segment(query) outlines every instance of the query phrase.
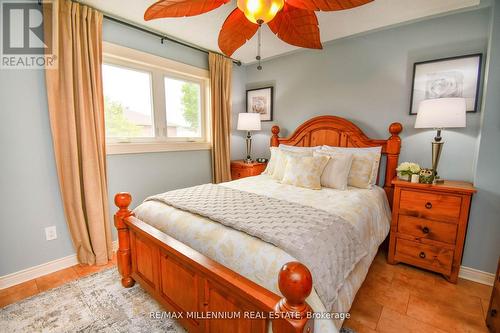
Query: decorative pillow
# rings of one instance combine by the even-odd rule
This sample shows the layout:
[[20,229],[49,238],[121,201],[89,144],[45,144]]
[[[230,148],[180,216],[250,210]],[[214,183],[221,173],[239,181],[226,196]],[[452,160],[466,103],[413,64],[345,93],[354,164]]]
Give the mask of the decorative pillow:
[[342,153],[349,153],[353,155],[353,159],[348,178],[348,185],[360,188],[371,188],[376,182],[380,160],[382,147],[358,148],[347,148],[339,147],[323,146],[321,150]]
[[319,150],[323,147],[321,146],[307,147],[295,146],[280,144],[279,147],[280,151],[281,150],[296,152],[312,152],[316,150]]
[[276,155],[276,163],[274,167],[273,174],[270,176],[274,179],[280,181],[283,179],[284,174],[287,163],[287,156],[312,156],[313,152],[311,151],[295,152],[278,149]]
[[321,186],[342,190],[346,190],[348,183],[348,177],[351,167],[353,159],[353,154],[347,154],[327,151],[323,151],[315,151],[313,156],[329,156],[330,158],[321,176]]
[[313,189],[321,189],[321,183],[320,179],[324,169],[327,164],[330,157],[325,155],[323,156],[296,156],[288,155],[286,158],[287,162],[283,178],[281,183],[286,184]]
[[278,147],[270,147],[270,149],[271,155],[265,170],[261,173],[263,174],[272,175],[275,168],[277,156],[277,153],[279,149]]

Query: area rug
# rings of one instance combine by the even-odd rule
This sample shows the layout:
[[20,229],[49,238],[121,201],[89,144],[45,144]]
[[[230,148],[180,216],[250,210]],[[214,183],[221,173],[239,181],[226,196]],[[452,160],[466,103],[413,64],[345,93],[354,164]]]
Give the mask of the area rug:
[[72,282],[0,309],[0,332],[45,332],[50,333],[73,332],[157,332],[180,333],[186,332],[181,326],[172,319],[167,318],[157,319],[150,318],[151,313],[157,311],[164,311],[159,304],[137,285],[131,288],[123,288],[120,283],[120,278],[115,267]]
[[[0,332],[16,333],[21,332],[38,332],[51,333],[74,332],[145,332],[187,333],[176,321],[165,316],[155,316],[164,318],[151,318],[151,313],[165,310],[137,284],[131,288],[122,288],[116,267],[83,278],[73,281],[62,286],[31,297],[0,309]],[[341,329],[339,333],[356,333],[351,329]]]

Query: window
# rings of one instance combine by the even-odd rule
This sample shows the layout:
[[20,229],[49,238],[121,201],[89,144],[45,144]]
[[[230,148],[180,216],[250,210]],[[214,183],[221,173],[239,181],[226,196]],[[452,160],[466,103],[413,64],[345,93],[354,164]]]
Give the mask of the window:
[[166,109],[167,136],[180,138],[183,137],[200,138],[202,134],[200,125],[202,121],[201,116],[201,88],[199,83],[186,81],[167,77],[165,77],[164,82],[165,91]]
[[151,75],[150,73],[107,64],[104,64],[102,73],[103,79],[106,135],[109,138],[155,137],[151,90]]
[[208,134],[208,120],[206,114],[208,102],[208,71],[109,43],[104,43],[104,57],[102,70],[107,148],[108,154],[156,151],[209,149]]

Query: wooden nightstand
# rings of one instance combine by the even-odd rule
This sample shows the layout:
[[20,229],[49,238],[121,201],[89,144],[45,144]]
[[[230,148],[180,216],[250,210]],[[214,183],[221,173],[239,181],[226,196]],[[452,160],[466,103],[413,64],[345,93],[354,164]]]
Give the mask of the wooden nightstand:
[[242,160],[236,160],[231,162],[231,176],[232,180],[234,180],[247,177],[252,176],[260,175],[265,169],[268,163],[257,163],[259,162],[246,163]]
[[395,187],[394,192],[388,259],[389,264],[402,262],[443,274],[447,280],[456,284],[460,267],[468,221],[470,204],[472,196],[476,191],[472,184],[466,182],[452,181],[446,181],[442,184],[417,184],[399,180],[392,180]]
[[499,257],[496,276],[492,292],[488,311],[486,319],[487,326],[491,332],[500,332],[500,259]]

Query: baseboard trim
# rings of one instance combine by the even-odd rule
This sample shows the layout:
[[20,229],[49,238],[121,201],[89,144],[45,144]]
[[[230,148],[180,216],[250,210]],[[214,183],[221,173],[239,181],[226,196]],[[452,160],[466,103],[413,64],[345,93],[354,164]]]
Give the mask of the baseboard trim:
[[464,279],[469,280],[483,284],[491,286],[495,285],[494,284],[495,278],[495,274],[474,269],[469,267],[461,266],[459,273],[459,277]]
[[[74,254],[61,258],[42,264],[0,277],[0,290],[37,278],[41,276],[49,274],[57,271],[63,269],[76,265],[78,262],[76,254]],[[118,242],[114,241],[112,245],[113,251],[116,251],[118,247]]]
[[[0,277],[0,290],[34,279],[38,277],[52,273],[56,271],[70,267],[78,264],[76,255],[74,254],[39,265]],[[495,279],[495,275],[492,273],[482,271],[468,267],[461,266],[459,274],[459,277],[468,280],[491,286],[493,286]],[[118,248],[118,242],[114,241],[112,246],[114,253]]]

